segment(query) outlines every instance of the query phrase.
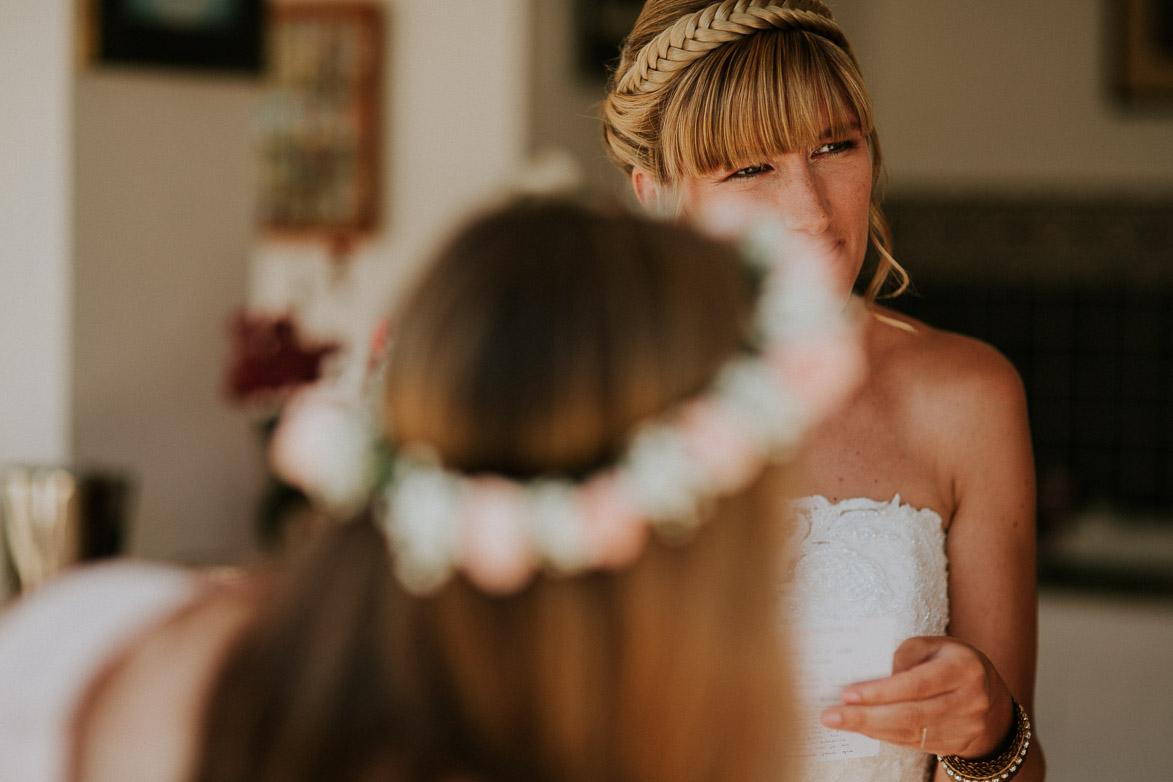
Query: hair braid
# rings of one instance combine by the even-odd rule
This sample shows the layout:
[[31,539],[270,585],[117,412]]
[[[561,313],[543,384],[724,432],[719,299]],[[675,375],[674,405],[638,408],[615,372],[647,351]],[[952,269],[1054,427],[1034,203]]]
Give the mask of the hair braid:
[[822,34],[850,52],[849,43],[835,23],[830,10],[818,0],[722,0],[691,14],[684,16],[645,45],[636,55],[616,83],[616,92],[628,94],[652,92],[670,82],[676,73],[712,50],[744,36],[768,29],[800,28]]
[[630,39],[626,44],[617,70],[613,73],[610,88],[601,106],[604,142],[609,154],[615,162],[628,171],[636,166],[661,173],[658,158],[658,117],[664,94],[690,65],[714,50],[743,38],[765,30],[799,30],[823,36],[855,59],[849,42],[835,22],[831,10],[819,0],[719,0],[699,10],[682,16],[633,52]]

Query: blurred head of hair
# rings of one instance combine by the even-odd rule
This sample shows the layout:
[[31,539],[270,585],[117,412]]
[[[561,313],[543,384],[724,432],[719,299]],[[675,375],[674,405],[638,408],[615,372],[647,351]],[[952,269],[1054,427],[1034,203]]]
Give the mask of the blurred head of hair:
[[[403,589],[392,574],[393,554],[368,518],[328,530],[273,597],[273,604],[229,656],[206,715],[199,780],[533,780],[666,782],[775,779],[786,766],[788,684],[776,621],[777,567],[783,557],[785,469],[771,466],[746,491],[712,502],[696,535],[684,544],[652,539],[631,567],[567,577],[541,574],[516,594],[493,597],[457,576],[432,596],[418,597]],[[583,475],[610,463],[640,420],[665,411],[711,384],[718,368],[744,346],[752,317],[753,287],[735,250],[683,227],[563,200],[523,199],[473,219],[442,248],[398,313],[386,367],[385,403],[397,443],[427,443],[450,468],[525,478],[548,473]]]

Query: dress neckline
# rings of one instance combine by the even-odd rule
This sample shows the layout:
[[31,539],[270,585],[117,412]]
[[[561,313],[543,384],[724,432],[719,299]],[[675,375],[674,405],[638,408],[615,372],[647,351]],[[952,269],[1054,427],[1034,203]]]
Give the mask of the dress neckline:
[[916,515],[929,514],[937,523],[944,530],[943,517],[939,512],[930,507],[918,507],[906,502],[902,501],[900,494],[896,492],[890,500],[877,500],[865,497],[849,497],[833,501],[821,494],[814,494],[802,496],[793,500],[793,504],[798,508],[807,509],[821,508],[845,511],[868,510],[876,511],[891,508],[895,510],[901,510]]

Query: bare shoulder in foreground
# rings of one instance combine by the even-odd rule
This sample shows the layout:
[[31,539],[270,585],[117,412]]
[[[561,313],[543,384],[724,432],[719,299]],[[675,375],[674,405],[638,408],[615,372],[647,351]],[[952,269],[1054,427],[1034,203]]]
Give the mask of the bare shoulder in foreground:
[[[194,730],[204,706],[204,693],[229,645],[252,613],[251,590],[211,584],[205,596],[131,642],[90,687],[83,700],[76,722],[75,778],[89,782],[155,782],[182,778],[194,754],[196,738]],[[136,736],[134,752],[128,752],[127,736]]]

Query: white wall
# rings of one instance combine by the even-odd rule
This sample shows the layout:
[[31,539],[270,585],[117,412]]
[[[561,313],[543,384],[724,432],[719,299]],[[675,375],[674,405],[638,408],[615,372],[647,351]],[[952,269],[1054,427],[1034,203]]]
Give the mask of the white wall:
[[70,395],[71,265],[71,165],[70,126],[72,91],[71,13],[68,3],[39,0],[6,0],[0,23],[0,301],[0,461],[57,461],[68,457],[71,432]]

